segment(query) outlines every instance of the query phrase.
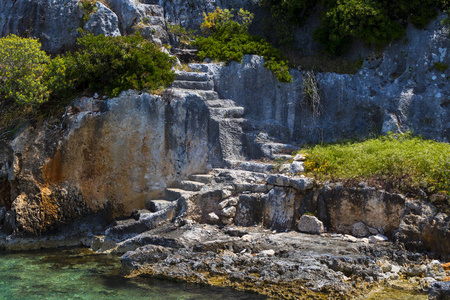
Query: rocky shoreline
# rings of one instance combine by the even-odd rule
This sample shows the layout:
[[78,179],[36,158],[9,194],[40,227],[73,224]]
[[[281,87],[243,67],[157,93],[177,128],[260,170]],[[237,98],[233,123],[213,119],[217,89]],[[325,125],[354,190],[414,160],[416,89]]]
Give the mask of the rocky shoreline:
[[[153,276],[218,286],[228,286],[240,290],[252,291],[278,299],[351,299],[359,297],[363,299],[375,289],[381,287],[390,287],[401,290],[411,290],[423,295],[435,290],[434,285],[445,284],[450,278],[450,266],[445,263],[445,252],[412,252],[398,239],[412,232],[405,228],[401,231],[392,229],[388,223],[378,227],[365,224],[374,224],[386,214],[393,215],[383,201],[379,203],[386,211],[377,206],[372,207],[377,213],[376,219],[367,218],[348,226],[333,217],[336,207],[328,203],[328,219],[321,218],[324,222],[308,213],[301,216],[295,213],[289,214],[296,207],[312,207],[307,193],[321,195],[321,189],[329,192],[330,186],[316,188],[311,178],[274,173],[271,164],[252,162],[241,164],[228,162],[234,168],[213,170],[208,174],[192,176],[210,181],[189,191],[170,188],[166,196],[174,197],[173,201],[149,200],[147,206],[156,211],[142,210],[134,212],[134,218],[117,222],[107,230],[104,236],[98,236],[91,245],[92,249],[100,253],[113,253],[122,255],[122,269],[127,276]],[[406,201],[410,208],[402,209],[397,223],[404,227],[411,216],[411,207],[430,206],[426,203]],[[372,195],[366,199],[359,197],[359,205],[374,204],[373,189],[360,187],[359,195]],[[298,203],[289,200],[293,189],[304,196],[297,195]],[[282,208],[277,203],[277,194],[283,194]],[[381,190],[380,195],[402,199],[400,195],[388,196]],[[327,233],[324,224],[332,224]],[[433,255],[444,260],[433,260]],[[331,228],[340,228],[339,233]],[[440,294],[449,292],[440,289]],[[191,187],[196,185],[191,180]]]

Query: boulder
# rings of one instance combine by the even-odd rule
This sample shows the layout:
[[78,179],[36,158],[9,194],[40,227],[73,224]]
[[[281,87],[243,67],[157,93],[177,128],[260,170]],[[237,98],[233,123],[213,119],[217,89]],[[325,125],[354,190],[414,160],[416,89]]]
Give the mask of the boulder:
[[319,234],[324,232],[324,226],[322,222],[314,216],[308,215],[302,215],[298,223],[298,230],[301,232],[313,234]]
[[437,280],[442,280],[446,277],[446,273],[442,266],[440,262],[436,260],[435,260],[428,264],[426,269],[425,272],[425,277],[429,277],[433,278]]
[[366,237],[370,235],[370,233],[368,227],[362,222],[358,222],[352,225],[352,235],[356,236],[357,237]]
[[370,236],[369,241],[371,243],[375,244],[383,242],[387,242],[388,240],[388,238],[387,237],[380,234],[378,234],[376,235]]
[[290,173],[295,175],[301,173],[305,171],[304,164],[303,162],[297,161],[293,161],[290,167]]
[[439,281],[437,282],[432,283],[429,289],[429,300],[449,300],[450,298],[450,281],[442,282]]
[[94,35],[98,35],[102,34],[106,36],[113,36],[113,37],[122,35],[119,29],[119,23],[117,15],[102,3],[97,1],[95,5],[97,10],[91,14],[88,20],[85,24],[83,28],[87,31],[93,33]]

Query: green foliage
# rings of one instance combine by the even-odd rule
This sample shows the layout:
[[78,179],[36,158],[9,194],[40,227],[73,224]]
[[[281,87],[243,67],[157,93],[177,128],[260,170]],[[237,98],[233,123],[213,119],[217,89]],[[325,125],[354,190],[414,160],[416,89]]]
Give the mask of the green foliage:
[[116,37],[109,37],[101,35],[95,36],[91,34],[85,34],[77,40],[81,49],[65,57],[69,83],[73,85],[76,89],[81,90],[88,88],[94,91],[103,91],[109,96],[117,96],[121,91],[129,89],[152,91],[166,87],[172,83],[176,76],[172,69],[173,59],[168,55],[157,49],[155,45],[144,39],[138,34],[128,36]]
[[26,38],[21,38],[14,35],[10,35],[0,39],[0,94],[1,98],[14,101],[16,104],[25,105],[36,106],[46,101],[49,95],[49,91],[46,85],[46,69],[50,62],[50,58],[45,52],[40,49],[41,45],[37,40]]
[[449,0],[399,0],[395,1],[387,0],[269,0],[260,0],[260,4],[272,14],[271,30],[275,30],[280,44],[287,44],[292,43],[295,26],[301,25],[317,6],[321,11],[321,26],[314,32],[314,36],[324,47],[326,51],[332,54],[342,54],[346,52],[354,39],[363,40],[367,45],[381,47],[404,36],[406,24],[410,22],[419,28],[425,27],[431,20],[437,16],[438,9],[445,11],[449,8]]
[[264,66],[271,70],[280,82],[292,82],[292,77],[289,73],[288,62],[283,56],[281,52],[273,47],[265,40],[261,38],[253,36],[248,33],[248,26],[250,25],[253,15],[241,9],[236,18],[231,11],[218,8],[214,12],[207,15],[205,13],[205,20],[201,27],[206,36],[196,36],[195,45],[198,49],[198,55],[200,59],[209,58],[227,62],[232,61],[240,62],[244,54],[254,54],[263,56],[266,62]]
[[309,148],[304,151],[307,157],[305,164],[306,171],[322,180],[335,179],[349,179],[378,181],[392,186],[401,191],[407,192],[422,189],[430,193],[444,192],[450,195],[450,145],[446,143],[441,143],[424,139],[419,137],[414,137],[410,134],[399,135],[392,134],[369,140],[363,142],[327,145]]
[[316,0],[260,0],[258,4],[270,11],[271,17],[267,23],[270,24],[270,30],[276,37],[277,43],[281,45],[292,45],[294,41],[294,33],[296,25],[302,25],[305,20],[309,17],[318,1]]
[[369,45],[381,46],[386,44],[395,39],[397,39],[404,35],[404,28],[397,22],[392,20],[387,14],[380,2],[373,0],[337,0],[336,4],[328,9],[322,16],[322,26],[316,31],[315,36],[318,41],[322,43],[327,51],[334,54],[341,54],[346,52],[353,38],[360,39]]
[[91,14],[95,12],[97,10],[96,6],[97,0],[80,0],[80,2],[79,4],[84,13],[83,17],[83,21],[86,22],[89,20]]
[[447,70],[449,68],[447,64],[440,62],[435,62],[433,66],[436,70],[443,72]]
[[167,23],[167,32],[172,35],[176,37],[176,42],[178,47],[189,47],[195,39],[195,35],[193,31],[190,29],[191,30],[186,30],[185,28],[180,25],[176,24],[171,24]]

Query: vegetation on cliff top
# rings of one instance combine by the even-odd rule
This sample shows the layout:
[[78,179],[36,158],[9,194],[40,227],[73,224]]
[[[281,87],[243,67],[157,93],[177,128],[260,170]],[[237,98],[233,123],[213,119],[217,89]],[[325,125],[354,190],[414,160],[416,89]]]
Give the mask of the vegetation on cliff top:
[[409,22],[420,28],[425,27],[431,20],[437,16],[438,10],[447,10],[449,6],[449,0],[403,0],[389,1],[383,0],[379,1],[375,0],[260,0],[260,4],[271,13],[272,26],[275,34],[279,44],[293,44],[295,27],[302,24],[315,10],[319,12],[320,26],[316,29],[314,36],[327,52],[334,54],[342,54],[347,51],[353,40],[362,40],[365,44],[380,47],[404,36],[406,26]]
[[245,54],[254,54],[263,56],[266,62],[264,66],[272,71],[279,81],[284,82],[292,82],[292,77],[289,73],[288,61],[279,50],[274,48],[270,43],[263,39],[249,34],[248,27],[251,23],[254,15],[242,9],[240,9],[235,16],[232,10],[218,8],[213,12],[208,15],[204,14],[204,21],[201,27],[204,36],[197,36],[194,45],[198,47],[198,55],[201,60],[205,59],[206,57],[224,62],[235,61],[240,62]]
[[13,125],[18,126],[29,119],[46,118],[50,115],[60,115],[64,109],[75,95],[83,93],[103,93],[112,97],[117,96],[121,91],[129,89],[153,91],[165,88],[173,82],[176,76],[172,68],[174,61],[169,55],[158,49],[156,45],[143,38],[138,34],[128,36],[116,37],[95,36],[84,33],[78,40],[78,50],[52,58],[41,50],[41,45],[38,40],[10,35],[0,39],[0,129]]
[[392,134],[374,139],[370,139],[363,142],[353,142],[314,146],[303,150],[306,155],[305,169],[307,173],[322,181],[331,180],[341,180],[353,182],[367,181],[388,190],[401,192],[413,196],[423,196],[424,192],[429,195],[433,195],[430,199],[446,211],[450,211],[450,144],[427,140],[420,137],[415,137],[409,134]]

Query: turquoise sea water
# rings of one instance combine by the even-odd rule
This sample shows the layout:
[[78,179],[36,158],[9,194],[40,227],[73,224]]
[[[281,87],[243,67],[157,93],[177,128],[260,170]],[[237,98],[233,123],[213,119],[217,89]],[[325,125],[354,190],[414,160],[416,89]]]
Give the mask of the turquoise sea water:
[[0,252],[0,299],[124,299],[128,300],[141,299],[206,299],[210,300],[221,299],[267,299],[259,295],[238,292],[228,288],[215,288],[199,285],[146,278],[137,278],[127,279],[119,275],[120,263],[119,258],[111,256],[94,254],[86,249],[71,249],[69,250],[56,250],[41,252],[30,252],[9,254]]

